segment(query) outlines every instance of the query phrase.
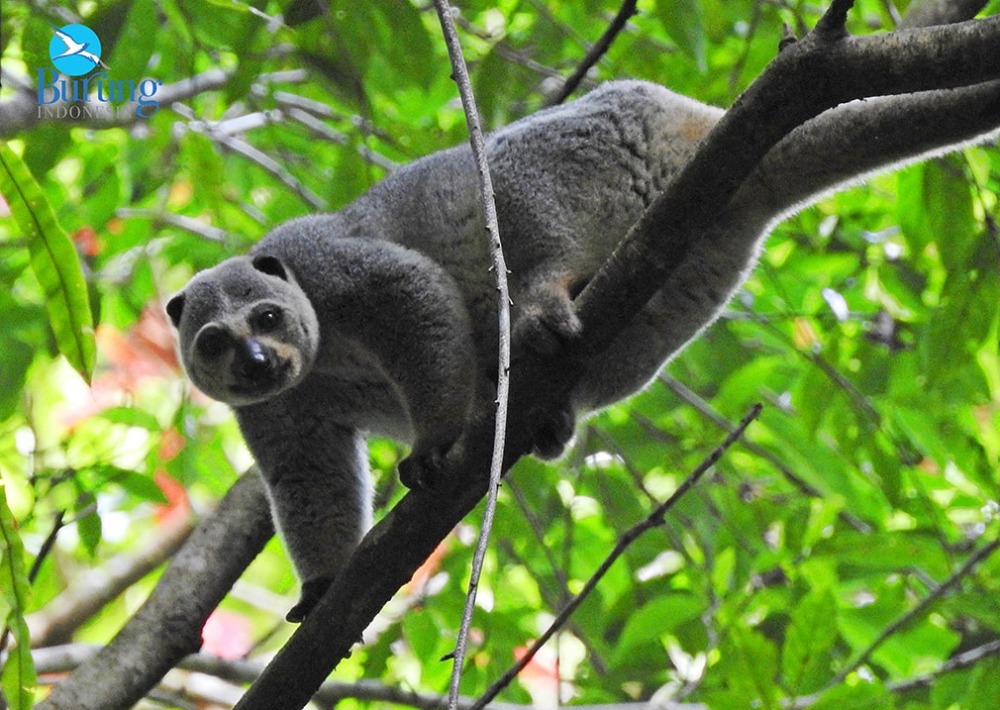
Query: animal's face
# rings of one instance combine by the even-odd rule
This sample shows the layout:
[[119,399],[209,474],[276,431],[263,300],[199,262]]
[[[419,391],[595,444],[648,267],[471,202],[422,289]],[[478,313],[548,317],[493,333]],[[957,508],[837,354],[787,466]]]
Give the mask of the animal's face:
[[234,406],[248,405],[266,400],[300,383],[312,367],[319,344],[319,327],[313,307],[286,267],[275,256],[233,257],[213,268],[197,274],[183,290],[170,299],[166,307],[169,317],[178,330],[181,358],[187,374],[195,385],[209,396]]

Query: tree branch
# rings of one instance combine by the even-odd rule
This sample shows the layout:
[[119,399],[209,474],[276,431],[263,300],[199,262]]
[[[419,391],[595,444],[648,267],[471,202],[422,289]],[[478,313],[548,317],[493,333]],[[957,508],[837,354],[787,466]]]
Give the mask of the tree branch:
[[[172,562],[149,598],[109,645],[83,664],[36,707],[40,710],[128,710],[179,661],[201,647],[201,629],[205,621],[244,570],[273,535],[273,526],[260,475],[254,467],[239,479],[212,514],[201,522]],[[109,682],[108,673],[113,668],[115,675],[113,682]]]
[[[325,707],[335,707],[340,701],[351,700],[366,702],[390,703],[425,710],[445,710],[447,699],[439,694],[412,691],[375,682],[362,680],[352,683],[325,681],[314,696],[316,702]],[[212,676],[235,684],[250,684],[262,672],[263,663],[240,659],[228,660],[199,653],[187,656],[176,665],[179,669]],[[65,673],[94,658],[100,651],[100,646],[77,643],[35,650],[32,653],[39,674]],[[627,702],[596,705],[574,706],[574,710],[649,710],[649,702]],[[706,710],[704,705],[668,702],[656,706],[658,710]],[[483,710],[530,710],[535,706],[510,703],[491,703]],[[475,703],[475,699],[461,698],[458,710],[468,710]]]
[[888,684],[887,688],[896,693],[902,693],[918,687],[931,685],[937,678],[950,672],[969,667],[988,657],[1000,655],[1000,640],[994,640],[956,655],[943,663],[941,667],[930,673],[905,680]]
[[303,184],[279,161],[271,157],[245,140],[232,134],[238,130],[225,128],[227,123],[249,118],[246,116],[222,122],[216,122],[192,119],[186,124],[189,129],[205,136],[212,141],[255,164],[278,180],[315,210],[323,210],[326,206],[326,201]]

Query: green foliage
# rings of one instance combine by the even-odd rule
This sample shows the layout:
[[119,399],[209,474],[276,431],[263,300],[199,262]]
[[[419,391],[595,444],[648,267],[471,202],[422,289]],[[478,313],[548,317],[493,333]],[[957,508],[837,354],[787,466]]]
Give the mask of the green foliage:
[[[561,698],[595,704],[659,697],[723,708],[777,708],[808,697],[816,708],[989,708],[996,704],[997,656],[941,673],[948,660],[1000,637],[1000,555],[989,556],[938,597],[936,589],[1000,533],[1000,269],[997,235],[1000,153],[991,145],[876,179],[790,219],[771,237],[759,267],[721,320],[639,396],[586,422],[574,453],[555,465],[523,460],[503,489],[461,692],[475,696],[504,671],[596,569],[619,537],[672,492],[754,402],[765,401],[765,414],[665,522],[636,541],[544,653],[501,698],[538,706]],[[0,31],[5,76],[0,101],[11,100],[8,71],[31,81],[48,60],[51,27],[75,12],[102,37],[112,79],[153,79],[169,86],[223,69],[228,79],[159,109],[152,117],[107,128],[64,118],[34,119],[0,147],[0,509],[0,614],[17,642],[2,674],[4,692],[14,708],[28,708],[33,685],[24,614],[46,614],[91,569],[102,570],[113,556],[139,557],[176,517],[209,506],[250,463],[229,412],[185,387],[161,304],[195,272],[246,248],[281,220],[349,203],[401,163],[465,140],[464,124],[434,12],[419,2],[336,3],[325,16],[279,0],[48,2],[43,9],[4,0]],[[646,0],[587,80],[633,77],[652,80],[704,101],[727,106],[772,60],[786,23],[800,35],[819,18],[817,4],[747,0]],[[570,3],[471,0],[459,3],[466,54],[487,128],[535,111],[604,30],[620,3],[600,0]],[[434,692],[445,689],[450,665],[437,661],[452,649],[470,560],[474,514],[388,608],[336,676]],[[224,605],[268,654],[288,635],[271,633],[297,592],[280,545],[274,542],[247,573],[244,588]],[[155,572],[74,631],[75,640],[106,643],[155,580]],[[405,450],[376,440],[371,447],[382,513],[402,495],[392,467]],[[848,26],[858,34],[889,29],[893,20],[882,0],[858,0]],[[67,518],[29,586],[21,559],[37,560],[54,518]],[[260,603],[259,587],[285,597]],[[933,684],[899,686],[931,673]],[[383,706],[345,699],[344,708]]]
[[6,196],[11,212],[27,242],[32,268],[43,289],[50,322],[60,351],[83,377],[89,380],[94,365],[95,353],[93,326],[85,281],[73,246],[64,230],[60,227],[48,201],[27,167],[6,143],[0,143],[0,190]]
[[34,666],[30,651],[30,638],[25,616],[31,591],[24,565],[24,551],[15,521],[8,507],[4,484],[0,480],[0,623],[0,633],[6,641],[6,632],[9,630],[16,646],[0,669],[0,687],[13,710],[31,710],[36,680]]
[[705,34],[703,8],[702,4],[696,0],[658,0],[656,6],[658,15],[668,36],[675,41],[679,48],[693,60],[701,71],[707,71],[704,41]]

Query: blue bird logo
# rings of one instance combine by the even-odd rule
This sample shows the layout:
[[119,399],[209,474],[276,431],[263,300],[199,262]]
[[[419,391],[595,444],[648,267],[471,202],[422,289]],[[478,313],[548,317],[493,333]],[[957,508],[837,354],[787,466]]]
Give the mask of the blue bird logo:
[[99,38],[94,31],[82,24],[69,24],[60,28],[53,25],[54,35],[50,42],[49,48],[50,58],[57,69],[68,76],[81,76],[90,72],[98,66],[109,68],[101,59],[102,46]]

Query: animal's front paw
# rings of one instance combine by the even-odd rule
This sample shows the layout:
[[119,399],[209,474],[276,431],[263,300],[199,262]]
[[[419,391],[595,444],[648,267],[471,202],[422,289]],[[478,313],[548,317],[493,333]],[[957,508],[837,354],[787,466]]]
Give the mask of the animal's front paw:
[[544,459],[554,459],[559,457],[572,439],[575,431],[575,418],[572,410],[569,406],[548,412],[540,419],[535,428],[533,444],[533,453],[537,456]]
[[442,449],[438,447],[434,447],[422,452],[415,450],[398,465],[398,469],[401,482],[409,489],[417,491],[431,490],[437,487],[443,476],[445,455]]
[[297,604],[290,609],[286,615],[286,621],[299,624],[309,614],[329,588],[332,583],[332,577],[319,577],[304,582],[301,589],[300,598]]

